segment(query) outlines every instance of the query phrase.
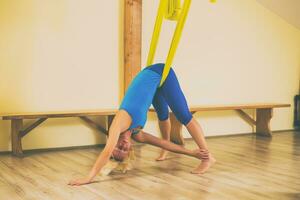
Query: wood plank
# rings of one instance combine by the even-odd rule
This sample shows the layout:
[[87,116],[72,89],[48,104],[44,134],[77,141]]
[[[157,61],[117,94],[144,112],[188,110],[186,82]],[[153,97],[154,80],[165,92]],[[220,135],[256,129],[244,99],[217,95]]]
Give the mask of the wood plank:
[[3,120],[20,119],[27,119],[46,118],[56,118],[73,117],[92,116],[100,116],[115,115],[118,110],[119,109],[94,109],[96,110],[91,110],[65,111],[61,111],[41,112],[25,112],[19,113],[1,114],[0,116],[1,116]]
[[[52,152],[36,153],[22,159],[5,155],[0,155],[0,196],[18,200],[37,199],[85,199],[89,200],[100,199],[151,199],[199,199],[204,198],[208,200],[223,199],[238,200],[243,199],[247,200],[284,199],[299,199],[300,183],[299,167],[300,163],[300,132],[284,132],[274,134],[272,139],[249,135],[207,138],[207,142],[210,150],[217,159],[217,163],[204,175],[194,175],[189,172],[199,164],[199,160],[186,156],[170,153],[165,161],[156,163],[155,159],[159,154],[161,149],[148,145],[135,145],[136,159],[134,163],[134,169],[129,171],[125,174],[114,172],[107,178],[96,177],[99,182],[79,187],[72,187],[65,185],[70,179],[87,175],[98,155],[103,148],[80,149]],[[190,149],[194,149],[198,146],[191,140],[187,140],[184,145]]]
[[208,111],[225,110],[229,110],[246,109],[250,109],[267,108],[276,108],[289,107],[292,105],[288,104],[284,104],[268,103],[264,103],[260,104],[247,104],[225,105],[221,105],[213,106],[215,105],[199,106],[195,106],[191,107],[190,111]]
[[22,156],[23,154],[22,146],[21,141],[22,138],[20,132],[22,130],[23,126],[23,120],[21,119],[15,119],[11,120],[11,139],[12,151],[14,155],[18,156]]
[[[38,179],[35,179],[31,177],[35,174],[32,174],[32,176],[27,176],[22,173],[18,173],[23,169],[19,166],[11,166],[6,163],[0,163],[0,175],[4,177],[4,178],[8,183],[11,187],[15,194],[23,199],[30,199],[34,200],[41,199],[49,200],[51,199],[49,195],[45,190],[41,190],[37,189],[38,183],[37,184]],[[58,196],[54,195],[52,196],[56,197]],[[11,169],[16,169],[14,170]]]
[[[141,59],[142,37],[142,0],[125,0],[124,9],[124,59],[123,82],[124,80],[123,87],[124,85],[123,91],[120,92],[124,95],[131,82],[134,78],[141,70]],[[113,116],[108,116],[108,129],[113,121]]]
[[[55,162],[47,163],[51,161],[47,160],[40,162],[40,158],[46,154],[42,154],[37,158],[33,156],[20,160],[14,159],[6,159],[4,163],[7,167],[6,173],[11,174],[15,174],[8,178],[9,177],[4,176],[9,183],[23,199],[86,199],[88,200],[101,199],[99,196],[95,195],[87,190],[83,187],[73,188],[67,185],[68,180],[65,175],[69,174],[66,173],[59,168],[52,169],[52,164],[55,165]],[[34,198],[27,198],[28,195],[36,197]],[[42,197],[39,194],[46,195]],[[21,180],[17,180],[20,178]]]
[[13,187],[8,185],[0,185],[0,190],[1,198],[4,199],[22,200],[24,198],[22,198],[18,195]]
[[[234,199],[238,200],[243,199],[259,199],[259,195],[256,195],[246,190],[247,186],[244,181],[238,178],[232,177],[232,178],[224,176],[222,173],[218,173],[218,177],[213,177],[214,172],[209,175],[203,175],[195,177],[195,175],[188,173],[188,172],[200,163],[198,160],[192,160],[188,157],[184,156],[177,156],[174,158],[166,160],[164,164],[160,164],[160,167],[154,164],[150,165],[154,163],[153,158],[158,152],[152,155],[147,151],[140,157],[143,157],[143,162],[142,164],[151,166],[145,169],[148,171],[153,168],[158,172],[152,172],[151,175],[154,176],[157,174],[161,175],[164,171],[167,174],[172,174],[173,176],[181,178],[182,182],[187,180],[194,185],[191,189],[193,188],[197,191],[198,195],[208,197],[208,199]],[[243,188],[243,193],[240,192],[238,196],[228,195],[235,193],[235,189],[238,185]],[[224,170],[224,168],[216,170],[212,169],[209,171],[219,172]],[[144,154],[151,155],[152,158],[150,156],[145,159]],[[145,167],[139,165],[138,167],[142,168],[143,171]],[[184,187],[191,187],[187,183]],[[213,166],[216,168],[221,165],[216,164],[218,165]],[[174,182],[175,185],[179,182]],[[193,199],[198,199],[194,197]]]
[[[16,113],[0,114],[0,116],[3,120],[20,119],[25,119],[48,118],[56,118],[71,117],[94,116],[104,116],[115,115],[118,110],[119,109],[97,109],[93,110],[89,110],[67,111],[62,111],[40,112],[26,112]],[[191,112],[202,111],[206,111],[229,110],[250,109],[271,108],[275,108],[290,107],[290,104],[281,104],[271,103],[269,104],[247,104],[225,105],[209,105],[195,106],[191,106],[190,109]],[[151,112],[155,111],[154,109],[150,109]]]
[[20,132],[20,136],[23,137],[27,134],[32,130],[38,126],[46,120],[48,119],[46,118],[42,118],[40,119],[35,122],[31,124],[25,129]]
[[[234,136],[227,138],[208,138],[207,140],[211,150],[218,160],[217,164],[206,174],[199,177],[198,180],[205,177],[214,182],[212,188],[216,190],[216,193],[221,193],[230,194],[233,196],[224,199],[234,199],[236,193],[238,199],[276,199],[277,191],[285,192],[291,194],[296,193],[300,186],[300,182],[296,183],[296,178],[300,175],[295,164],[300,161],[295,154],[291,160],[290,154],[282,154],[281,157],[284,158],[288,156],[288,159],[284,161],[278,161],[272,162],[273,158],[277,153],[270,155],[270,151],[277,149],[274,147],[265,148],[265,141],[270,142],[263,138],[259,139],[247,135],[243,136]],[[173,154],[162,164],[155,164],[154,159],[159,153],[159,149],[151,146],[151,149],[156,149],[155,154],[149,156],[149,151],[145,150],[141,152],[140,157],[145,165],[150,165],[144,161],[145,157],[150,157],[153,163],[154,167],[150,166],[149,168],[157,168],[157,172],[151,174],[161,173],[168,170],[168,173],[175,174],[185,180],[189,179],[182,170],[190,170],[197,165],[199,161],[185,156],[180,156]],[[258,146],[267,150],[268,151],[253,151],[254,141],[259,140],[262,144]],[[292,169],[292,168],[296,171],[289,171],[286,169],[281,169],[274,172],[274,167],[279,165],[283,166],[285,165]],[[186,147],[191,148],[196,148],[196,145],[191,141],[186,141]],[[292,148],[288,144],[285,149],[290,148],[289,153],[295,146],[294,144]],[[210,182],[203,180],[198,183],[201,184],[206,183],[205,185]],[[283,199],[284,193],[277,199]],[[282,139],[279,139],[276,144],[281,143]],[[237,191],[242,188],[243,192],[241,193]],[[213,199],[210,194],[207,199]],[[232,138],[236,138],[234,142],[231,142]],[[281,172],[285,172],[289,174],[281,174]],[[197,179],[190,178],[196,182]],[[233,150],[228,153],[228,149]],[[228,160],[227,157],[233,157]],[[292,177],[288,176],[292,174],[294,175]],[[268,193],[263,192],[268,190]],[[266,174],[267,171],[271,173]]]
[[266,136],[271,136],[272,134],[270,126],[270,122],[273,115],[273,109],[269,108],[265,108],[263,109],[257,109],[256,114],[257,118],[256,123],[256,133],[257,135]]
[[90,126],[96,129],[102,133],[106,135],[108,135],[108,129],[103,128],[103,127],[87,117],[80,117],[80,119],[81,119],[85,122]]
[[245,112],[242,110],[236,110],[236,111],[242,119],[244,119],[248,124],[252,126],[255,125],[256,125],[256,121]]
[[[55,169],[65,173],[64,178],[66,182],[77,177],[83,177],[88,173],[97,157],[92,160],[87,160],[86,157],[75,155],[71,152],[66,154],[61,152],[58,152],[55,154],[43,159],[49,160],[46,162],[51,162],[51,168]],[[83,186],[83,188],[87,189],[88,191],[105,199],[131,199],[127,197],[126,189],[125,191],[120,190],[118,184],[114,183],[114,185],[108,183],[104,180],[103,182],[99,183],[99,179],[97,178],[95,179],[98,183]],[[96,152],[97,156],[100,152]],[[112,180],[112,182],[118,182],[113,180]],[[65,162],[67,158],[68,162]]]
[[[247,109],[251,109],[270,108],[279,108],[288,107],[292,106],[290,104],[274,103],[263,103],[259,104],[237,104],[219,105],[208,105],[194,106],[190,106],[189,108],[191,112],[202,111],[211,111],[228,110],[236,110]],[[155,112],[155,111],[152,107],[150,110],[151,112]]]
[[142,0],[125,0],[124,11],[124,91],[122,91],[124,94],[128,87],[134,77],[140,72],[141,68],[141,61],[142,27]]

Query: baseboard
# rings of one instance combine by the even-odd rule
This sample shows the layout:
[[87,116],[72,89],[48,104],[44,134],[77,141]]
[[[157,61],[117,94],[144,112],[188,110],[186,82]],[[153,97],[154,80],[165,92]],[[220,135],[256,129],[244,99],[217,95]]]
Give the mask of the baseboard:
[[[106,145],[104,144],[96,144],[94,145],[87,145],[79,146],[63,147],[45,148],[37,149],[33,149],[23,150],[23,153],[27,155],[28,154],[32,154],[46,152],[64,151],[71,150],[75,150],[86,149],[98,147],[102,148]],[[11,151],[2,151],[0,154],[1,155],[11,154],[13,152]]]
[[300,129],[294,128],[295,129],[291,129],[277,130],[271,132],[275,133],[288,132],[293,132],[297,131],[295,132],[300,131]]
[[[217,138],[228,137],[243,136],[247,136],[255,134],[256,133],[250,132],[246,133],[245,133],[229,134],[219,135],[205,136],[205,138]],[[283,130],[276,130],[271,132],[274,134],[285,132],[296,132],[300,131],[299,129],[285,129]],[[183,138],[186,140],[194,140],[191,138]]]

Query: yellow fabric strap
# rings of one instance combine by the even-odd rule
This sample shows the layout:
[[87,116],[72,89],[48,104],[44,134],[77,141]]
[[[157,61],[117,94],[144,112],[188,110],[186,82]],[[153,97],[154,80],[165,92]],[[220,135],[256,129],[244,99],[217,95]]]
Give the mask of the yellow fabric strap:
[[[177,47],[179,43],[182,32],[191,3],[191,0],[185,0],[181,8],[180,0],[160,0],[160,2],[158,10],[155,24],[153,32],[151,41],[150,48],[147,60],[147,66],[153,65],[153,62],[158,42],[160,34],[162,23],[164,18],[170,20],[178,21],[177,23],[168,54],[165,64],[160,85],[161,86],[164,82],[167,77],[171,67],[172,62],[176,52]],[[210,0],[211,3],[215,3],[217,0]]]
[[165,66],[163,71],[162,78],[160,83],[160,87],[162,85],[167,77],[170,70],[173,59],[179,42],[180,38],[188,12],[190,6],[191,0],[185,0],[183,4],[182,8],[180,8],[180,2],[176,0],[161,0],[160,3],[157,15],[153,33],[148,56],[147,62],[147,66],[149,66],[153,64],[154,57],[159,38],[160,33],[163,20],[164,16],[166,19],[178,21],[173,36],[171,44],[167,58],[165,62]]
[[167,10],[165,12],[165,18],[169,20],[173,20],[175,21],[179,19],[181,8],[180,0],[170,0],[168,1]]

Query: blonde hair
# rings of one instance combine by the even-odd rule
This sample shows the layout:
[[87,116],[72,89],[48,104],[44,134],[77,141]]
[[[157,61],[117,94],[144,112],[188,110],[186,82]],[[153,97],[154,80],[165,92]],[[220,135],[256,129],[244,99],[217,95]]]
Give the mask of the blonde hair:
[[122,173],[126,173],[127,171],[132,169],[133,168],[133,164],[131,163],[135,160],[135,156],[133,148],[131,147],[129,151],[129,153],[127,157],[122,161],[118,161],[113,159],[109,160],[109,162],[101,169],[100,174],[102,176],[107,176],[113,171],[121,171]]

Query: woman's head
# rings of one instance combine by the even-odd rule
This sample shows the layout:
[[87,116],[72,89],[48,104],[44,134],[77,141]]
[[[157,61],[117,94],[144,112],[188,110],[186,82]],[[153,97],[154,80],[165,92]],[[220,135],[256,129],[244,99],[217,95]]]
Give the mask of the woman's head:
[[131,147],[131,143],[130,139],[131,135],[132,134],[130,130],[128,130],[122,133],[121,133],[116,146],[112,154],[112,156],[115,160],[119,161],[123,161],[125,159],[129,156],[130,149]]

